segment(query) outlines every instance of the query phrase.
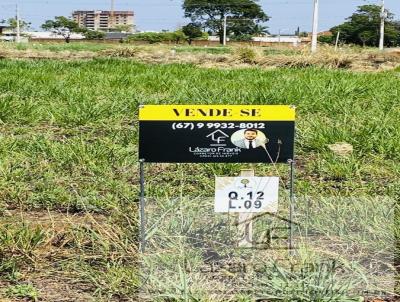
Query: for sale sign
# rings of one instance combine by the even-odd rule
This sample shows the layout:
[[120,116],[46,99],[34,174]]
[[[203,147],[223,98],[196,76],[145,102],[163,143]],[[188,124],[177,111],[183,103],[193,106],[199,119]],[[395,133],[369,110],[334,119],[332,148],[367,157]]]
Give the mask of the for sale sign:
[[276,213],[278,210],[278,201],[279,177],[217,177],[215,184],[215,212],[246,213],[254,213],[265,212]]
[[286,162],[293,158],[294,150],[295,120],[295,110],[293,106],[279,105],[142,105],[139,110],[139,158],[147,162],[184,163],[269,163]]

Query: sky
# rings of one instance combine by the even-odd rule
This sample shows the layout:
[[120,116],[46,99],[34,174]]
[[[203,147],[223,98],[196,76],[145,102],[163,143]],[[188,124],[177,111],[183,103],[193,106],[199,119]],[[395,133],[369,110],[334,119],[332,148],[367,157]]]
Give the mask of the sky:
[[[40,31],[40,25],[46,20],[60,15],[69,16],[75,10],[109,10],[111,6],[111,0],[0,0],[0,20],[15,17],[15,5],[19,5],[21,18],[32,23],[32,28]],[[181,7],[183,0],[115,0],[115,10],[133,10],[135,14],[135,23],[139,31],[159,31],[163,29],[174,30],[187,23],[183,16],[184,12]],[[313,0],[260,0],[259,3],[271,19],[265,24],[271,33],[293,34],[298,26],[303,31],[311,31],[312,21]],[[320,16],[319,31],[327,30],[333,26],[341,23],[356,10],[357,6],[365,4],[380,4],[380,0],[320,0]],[[400,0],[385,0],[386,7],[400,19]]]

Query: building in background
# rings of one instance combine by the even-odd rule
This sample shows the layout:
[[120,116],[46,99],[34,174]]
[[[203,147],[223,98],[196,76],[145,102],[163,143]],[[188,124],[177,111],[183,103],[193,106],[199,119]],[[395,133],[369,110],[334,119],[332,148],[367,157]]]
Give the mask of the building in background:
[[111,31],[114,29],[119,28],[123,31],[130,32],[134,31],[134,11],[109,11],[93,10],[91,11],[74,11],[72,14],[74,21],[78,23],[80,27],[82,27],[93,30],[106,31]]
[[[15,42],[17,41],[17,37],[16,30],[9,25],[9,24],[2,22],[0,22],[0,42]],[[19,39],[19,42],[28,42],[28,36],[25,34],[27,33],[22,33]]]
[[[297,36],[287,35],[268,35],[260,37],[252,37],[251,41],[243,42],[238,42],[232,41],[233,43],[250,43],[251,45],[266,46],[290,46],[297,47],[305,43],[305,41]],[[220,40],[219,41],[219,36],[209,36],[207,40],[213,44],[219,44]],[[195,45],[204,44],[199,41],[195,41]],[[227,38],[227,42],[231,41],[229,38]]]
[[10,26],[4,22],[0,22],[0,35],[2,35],[2,34],[7,32],[8,30],[9,32]]
[[255,37],[254,36],[252,40],[255,42],[259,42],[259,44],[264,46],[281,45],[291,46],[296,47],[302,44],[302,39],[297,36],[287,35],[274,35],[276,36]]
[[[60,41],[64,42],[65,41],[65,37],[56,33],[52,32],[38,32],[33,31],[29,32],[25,32],[25,34],[29,37],[31,41]],[[72,33],[70,37],[71,41],[77,40],[81,40],[86,39],[84,35],[80,33]]]
[[9,25],[3,22],[1,22],[0,25],[0,41],[14,41],[15,39],[14,34],[12,30]]

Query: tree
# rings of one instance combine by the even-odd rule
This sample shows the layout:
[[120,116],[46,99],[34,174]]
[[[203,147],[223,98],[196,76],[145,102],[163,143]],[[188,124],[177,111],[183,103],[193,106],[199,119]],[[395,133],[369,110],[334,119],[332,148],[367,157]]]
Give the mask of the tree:
[[183,27],[182,26],[182,31],[187,38],[189,45],[191,45],[193,40],[193,39],[202,37],[203,35],[202,28],[201,30],[201,25],[197,23],[190,23]]
[[58,16],[53,20],[47,20],[41,27],[45,30],[49,30],[53,32],[63,36],[67,44],[68,42],[69,44],[70,40],[71,34],[75,32],[80,32],[84,31],[83,29],[79,28],[79,27],[78,23],[63,16]]
[[[340,32],[341,41],[365,46],[378,46],[379,42],[381,17],[381,7],[377,5],[363,5],[358,7],[357,11],[346,19],[348,20],[342,24],[332,28],[331,31],[335,37],[339,30]],[[400,33],[400,30],[396,28],[396,24],[393,20],[394,15],[388,11],[386,11],[387,15],[385,22],[385,42],[386,46],[392,46],[398,44],[398,37]]]
[[323,35],[318,37],[318,42],[328,44],[333,44],[335,41],[334,36],[330,35],[329,36]]
[[131,35],[127,38],[128,42],[133,41],[145,41],[151,44],[165,42],[171,43],[172,42],[178,44],[182,41],[186,40],[187,38],[182,31],[183,30],[178,30],[174,32],[150,32],[133,34]]
[[219,36],[221,45],[223,42],[223,23],[225,17],[227,17],[227,35],[231,34],[236,35],[253,34],[255,26],[260,23],[268,21],[269,17],[264,12],[258,3],[258,0],[184,0],[183,7],[185,13],[185,17],[190,18],[194,22],[199,22],[204,27],[214,32]]
[[259,25],[261,24],[256,24],[253,29],[252,32],[253,35],[256,36],[262,36],[269,33],[268,28],[267,26]]
[[253,36],[249,34],[244,34],[242,35],[235,35],[230,38],[231,41],[248,42],[251,42],[253,40]]
[[[396,31],[400,33],[400,21],[395,21],[394,23],[394,27]],[[399,45],[400,45],[400,34],[397,36],[397,40],[396,44]]]
[[[13,30],[14,32],[17,28],[17,22],[16,18],[9,18],[7,21],[7,23]],[[23,21],[25,20],[20,20],[19,22],[20,30],[26,30],[30,28],[31,23],[29,22]]]
[[188,40],[187,39],[187,37],[181,29],[179,29],[174,32],[170,33],[168,33],[171,37],[170,41],[174,41],[177,45],[178,44],[182,41]]
[[116,25],[112,30],[118,32],[132,32],[133,30],[133,26],[132,26],[128,24],[118,24],[120,25]]

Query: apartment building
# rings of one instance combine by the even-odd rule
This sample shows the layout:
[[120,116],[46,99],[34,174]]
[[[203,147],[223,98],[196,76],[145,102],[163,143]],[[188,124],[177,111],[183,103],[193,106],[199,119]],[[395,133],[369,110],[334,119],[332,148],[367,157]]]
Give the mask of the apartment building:
[[91,11],[74,11],[72,14],[74,21],[78,23],[80,27],[87,28],[93,30],[108,31],[111,29],[121,25],[126,25],[129,27],[129,31],[132,32],[134,28],[134,11],[109,11],[93,10]]

